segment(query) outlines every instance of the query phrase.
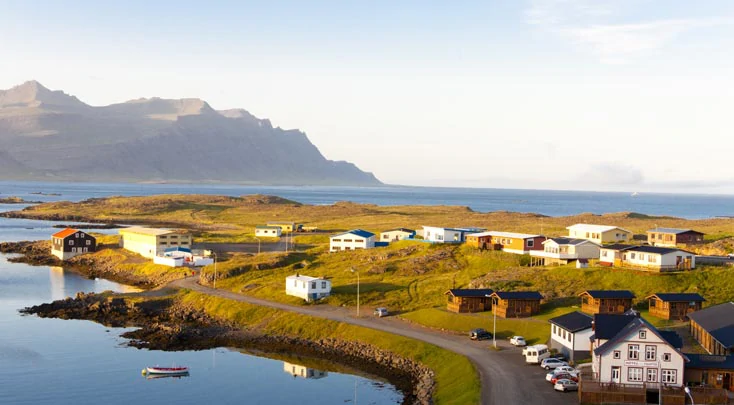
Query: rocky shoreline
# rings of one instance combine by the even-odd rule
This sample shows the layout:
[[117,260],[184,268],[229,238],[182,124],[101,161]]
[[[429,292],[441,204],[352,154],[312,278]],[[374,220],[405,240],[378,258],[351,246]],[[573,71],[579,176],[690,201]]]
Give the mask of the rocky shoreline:
[[323,359],[353,367],[370,374],[384,378],[405,394],[403,404],[430,404],[435,383],[433,371],[416,362],[367,344],[335,339],[321,339],[313,341],[295,337],[265,333],[255,328],[242,328],[226,320],[216,319],[197,309],[184,305],[170,297],[159,297],[121,296],[110,293],[95,294],[78,293],[76,297],[22,309],[22,313],[54,318],[91,320],[112,327],[139,327],[140,329],[122,334],[126,338],[130,338],[130,346],[159,350],[201,350],[219,347],[231,347],[255,350],[266,353],[295,354],[301,356]]

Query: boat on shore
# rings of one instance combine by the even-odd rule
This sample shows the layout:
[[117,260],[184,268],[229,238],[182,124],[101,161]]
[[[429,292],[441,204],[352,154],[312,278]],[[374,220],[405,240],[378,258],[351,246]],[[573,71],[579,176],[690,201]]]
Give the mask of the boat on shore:
[[146,367],[142,373],[148,375],[181,375],[188,374],[190,368],[183,366],[185,367],[164,367],[155,366],[151,367]]

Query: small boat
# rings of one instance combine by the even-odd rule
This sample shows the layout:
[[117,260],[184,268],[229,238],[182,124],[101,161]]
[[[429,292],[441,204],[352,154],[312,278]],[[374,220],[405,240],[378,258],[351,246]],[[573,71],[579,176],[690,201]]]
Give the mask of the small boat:
[[152,367],[147,367],[143,370],[143,374],[154,375],[152,374],[159,375],[177,375],[188,374],[190,368],[186,367],[163,367],[156,366]]

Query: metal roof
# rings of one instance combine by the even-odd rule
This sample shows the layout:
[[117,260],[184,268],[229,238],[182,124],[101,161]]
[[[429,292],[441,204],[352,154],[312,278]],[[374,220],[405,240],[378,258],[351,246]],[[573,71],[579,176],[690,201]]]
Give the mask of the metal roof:
[[604,298],[606,299],[623,298],[632,299],[636,297],[631,291],[625,290],[587,290],[578,295],[580,296],[586,294],[590,295],[592,298],[596,298],[600,299]]
[[579,311],[575,311],[550,319],[549,322],[571,332],[576,332],[591,328],[593,319],[592,317]]
[[690,254],[695,254],[681,249],[653,246],[638,246],[628,250],[631,251],[658,254],[662,255],[679,252],[682,252]]
[[63,238],[64,238],[78,232],[78,230],[71,228],[67,228],[63,230],[53,234],[52,237]]
[[627,250],[636,247],[635,245],[621,244],[608,244],[610,245],[605,245],[601,246],[601,249],[614,250],[618,251]]
[[539,292],[535,291],[527,291],[505,292],[495,291],[492,295],[497,297],[501,299],[537,299],[539,300],[544,298]]
[[383,231],[382,233],[395,232],[399,232],[397,231],[408,233],[415,234],[416,231],[411,229],[405,228],[393,228],[395,229],[391,229]]
[[544,244],[552,241],[559,245],[580,245],[585,243],[589,243],[599,245],[589,240],[585,239],[573,238],[559,237],[557,238],[552,238],[547,240],[543,242]]
[[645,298],[648,299],[655,297],[659,299],[664,302],[702,302],[706,300],[699,294],[697,293],[655,293]]
[[621,314],[595,314],[593,318],[594,326],[594,339],[610,339],[617,335],[626,325],[633,321],[636,317],[635,315]]
[[[674,348],[675,349],[682,347],[682,339],[675,332],[671,331],[661,332],[642,317],[634,316],[629,315],[632,319],[622,327],[606,342],[594,349],[594,354],[601,355],[607,352],[612,348],[616,348],[618,344],[624,341],[628,338],[630,334],[644,327]],[[599,324],[604,321],[604,318],[598,319],[595,315],[595,332],[598,330]],[[686,360],[688,358],[683,354],[681,354]],[[598,337],[597,333],[594,334]]]
[[349,234],[351,234],[365,238],[371,237],[376,235],[372,233],[361,229],[354,229],[352,230],[341,233],[333,235],[331,235],[332,238],[335,237],[344,235]]
[[118,233],[131,233],[147,235],[154,236],[164,235],[176,232],[169,229],[162,229],[139,227],[130,227],[128,228],[120,229]]
[[491,295],[494,291],[491,289],[449,289],[445,294],[450,294],[457,297],[484,297],[487,295]]
[[679,234],[684,233],[691,232],[703,235],[703,233],[690,229],[667,228],[666,228],[657,228],[653,229],[647,230],[648,233],[658,233]]
[[610,230],[617,229],[627,232],[632,232],[628,230],[617,226],[602,225],[590,224],[575,224],[566,228],[567,229],[578,229],[587,231],[592,232],[597,232],[601,233],[606,232]]
[[191,249],[179,246],[175,246],[177,247],[170,247],[164,250],[165,253],[172,252],[180,251],[181,252],[192,253]]
[[729,302],[710,307],[688,314],[689,319],[695,322],[705,330],[715,339],[725,347],[730,348],[734,347],[734,302]]
[[492,236],[512,238],[523,239],[542,237],[542,235],[528,234],[508,232],[496,231],[489,231],[485,232],[467,235],[469,236]]
[[734,370],[734,355],[724,356],[701,354],[686,354],[690,361],[686,364],[686,368],[709,369]]

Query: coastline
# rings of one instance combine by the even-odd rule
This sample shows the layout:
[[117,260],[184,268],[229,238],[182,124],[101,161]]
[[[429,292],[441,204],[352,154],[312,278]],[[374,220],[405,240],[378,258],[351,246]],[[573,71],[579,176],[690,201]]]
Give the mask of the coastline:
[[53,318],[90,320],[111,327],[139,327],[139,329],[125,333],[121,336],[130,339],[129,345],[138,348],[169,351],[190,350],[203,350],[218,347],[229,347],[278,354],[291,354],[334,362],[384,379],[397,387],[404,395],[403,404],[431,404],[435,385],[435,373],[424,365],[373,345],[351,340],[330,338],[316,339],[306,339],[263,329],[260,325],[244,323],[209,315],[206,311],[193,305],[191,300],[184,302],[178,294],[162,296],[145,292],[131,294],[95,293],[78,293],[75,297],[22,309],[21,313]]

